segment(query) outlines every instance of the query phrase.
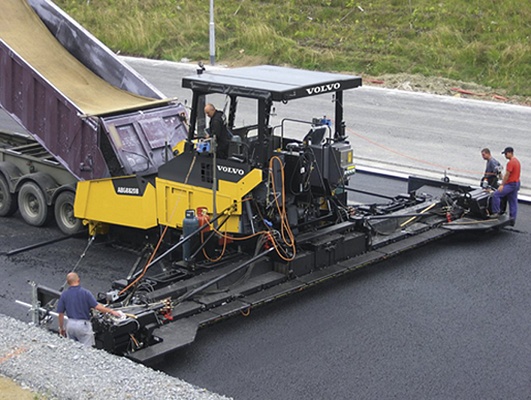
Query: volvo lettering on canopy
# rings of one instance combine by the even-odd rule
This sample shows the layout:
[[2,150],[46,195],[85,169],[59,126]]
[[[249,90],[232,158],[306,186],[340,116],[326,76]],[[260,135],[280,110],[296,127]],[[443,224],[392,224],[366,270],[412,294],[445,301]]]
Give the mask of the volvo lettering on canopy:
[[313,87],[306,89],[307,93],[310,95],[314,94],[325,93],[331,91],[338,90],[341,88],[341,84],[339,82],[335,82],[337,83],[334,83],[323,85]]

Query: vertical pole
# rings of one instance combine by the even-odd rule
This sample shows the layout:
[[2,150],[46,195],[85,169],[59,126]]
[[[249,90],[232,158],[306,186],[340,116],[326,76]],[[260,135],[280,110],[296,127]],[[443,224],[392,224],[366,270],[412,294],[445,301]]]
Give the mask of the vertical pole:
[[29,282],[32,288],[32,306],[31,310],[32,314],[32,324],[35,326],[39,326],[39,315],[40,303],[38,300],[38,296],[37,285],[35,282],[31,281],[32,282]]
[[345,127],[343,117],[343,91],[337,91],[335,94],[335,139],[343,140],[345,137]]
[[209,26],[210,58],[210,63],[211,65],[215,65],[215,34],[214,13],[214,0],[210,0],[210,22]]
[[218,227],[217,218],[218,217],[217,212],[217,193],[218,189],[217,174],[217,145],[218,147],[217,141],[217,137],[211,131],[211,148],[213,155],[212,175],[213,181],[212,187],[213,195],[213,211],[214,227],[217,231]]
[[262,97],[258,101],[258,143],[260,144],[258,147],[258,162],[263,168],[267,163],[267,155],[266,151],[268,147],[268,142],[266,142],[266,137],[265,133],[266,129],[265,120],[266,122],[265,115],[265,110],[266,106],[265,101]]
[[[195,132],[196,136],[200,137],[204,137],[205,133],[206,125],[206,118],[204,113],[204,109],[206,105],[206,95],[200,94],[197,98],[196,112],[195,112],[197,120],[197,132]],[[191,135],[190,140],[194,139]]]

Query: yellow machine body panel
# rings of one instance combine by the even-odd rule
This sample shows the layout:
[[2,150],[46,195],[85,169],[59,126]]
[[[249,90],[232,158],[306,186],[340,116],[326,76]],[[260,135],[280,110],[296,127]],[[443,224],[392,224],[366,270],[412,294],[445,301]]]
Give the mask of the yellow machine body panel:
[[[172,227],[182,228],[186,210],[201,207],[206,207],[209,213],[213,214],[214,206],[212,189],[200,187],[158,178],[155,179],[156,188],[149,182],[135,176],[130,177],[112,178],[78,182],[74,207],[75,216],[93,225],[100,223],[123,226],[141,229],[150,229],[160,224]],[[238,232],[242,207],[241,202],[243,197],[258,185],[262,180],[262,170],[255,169],[246,174],[239,182],[231,182],[220,180],[216,198],[216,211],[220,213],[230,207],[230,216],[222,231],[233,232]]]
[[185,148],[186,140],[183,140],[178,143],[172,148],[172,151],[176,152],[177,154],[181,154],[183,153]]
[[[157,226],[156,192],[154,186],[146,181],[143,190],[137,188],[117,185],[117,179],[104,179],[84,181],[78,181],[74,206],[74,213],[77,218],[91,222],[99,222],[142,229],[148,229]],[[133,176],[131,180],[137,180]],[[129,178],[117,178],[123,180]]]
[[[157,201],[158,217],[160,225],[182,228],[186,210],[191,209],[197,210],[200,207],[206,207],[210,215],[213,215],[214,203],[214,198],[212,189],[200,187],[182,183],[156,178]],[[232,206],[229,219],[225,224],[222,230],[229,232],[239,232],[240,220],[242,212],[242,198],[262,182],[262,171],[258,169],[254,169],[237,182],[231,182],[220,180],[216,198],[216,209],[218,214]]]

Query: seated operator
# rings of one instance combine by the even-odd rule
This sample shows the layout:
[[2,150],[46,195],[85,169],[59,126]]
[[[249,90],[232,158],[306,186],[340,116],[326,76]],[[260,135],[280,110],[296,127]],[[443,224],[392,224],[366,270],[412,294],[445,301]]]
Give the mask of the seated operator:
[[210,119],[209,128],[208,132],[210,136],[214,136],[216,139],[216,158],[226,159],[228,158],[229,146],[231,138],[226,124],[223,112],[216,109],[213,104],[209,103],[205,106],[204,112]]

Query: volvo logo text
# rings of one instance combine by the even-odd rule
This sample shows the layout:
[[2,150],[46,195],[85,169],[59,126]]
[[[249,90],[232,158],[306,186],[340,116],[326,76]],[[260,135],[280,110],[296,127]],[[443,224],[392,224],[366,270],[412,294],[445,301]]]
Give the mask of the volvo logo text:
[[306,89],[306,90],[309,95],[323,93],[331,91],[340,89],[341,85],[341,83],[338,82],[314,87]]
[[244,169],[232,167],[221,165],[217,165],[218,171],[235,175],[238,175],[243,176],[245,173]]

